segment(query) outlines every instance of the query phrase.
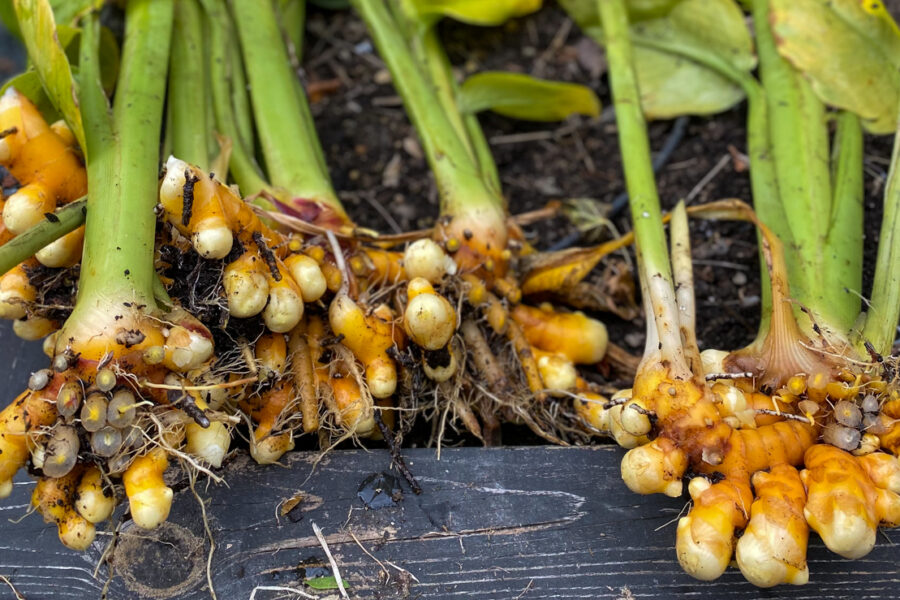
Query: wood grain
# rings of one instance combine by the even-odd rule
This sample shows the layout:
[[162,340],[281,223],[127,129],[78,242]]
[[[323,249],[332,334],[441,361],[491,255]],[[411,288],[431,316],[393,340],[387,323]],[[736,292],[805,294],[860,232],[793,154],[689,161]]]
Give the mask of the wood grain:
[[[510,600],[673,597],[712,598],[896,598],[900,583],[900,530],[886,533],[869,557],[849,562],[829,553],[814,536],[809,557],[812,583],[803,587],[760,590],[746,583],[735,569],[713,583],[696,582],[682,573],[674,555],[674,519],[685,504],[683,500],[633,495],[621,482],[617,467],[623,451],[610,445],[591,448],[446,448],[438,462],[432,449],[405,450],[408,462],[425,491],[416,497],[403,485],[403,498],[395,505],[375,510],[366,509],[358,494],[359,485],[372,474],[391,470],[388,451],[337,451],[321,459],[314,453],[291,453],[283,467],[258,467],[241,452],[222,469],[228,485],[198,485],[198,493],[205,499],[216,548],[212,563],[213,584],[219,599],[247,599],[257,586],[301,586],[305,574],[300,563],[325,563],[325,555],[310,526],[314,521],[322,530],[354,598],[377,600],[412,598]],[[107,597],[113,600],[153,598],[209,599],[205,569],[208,550],[198,502],[177,471],[169,484],[178,489],[170,521],[156,532],[142,532],[123,522],[111,561],[116,573],[109,582]],[[110,571],[105,565],[92,575],[111,534],[103,531],[87,553],[69,552],[59,544],[55,530],[31,514],[18,523],[10,522],[26,513],[32,483],[23,476],[0,508],[0,571],[26,599],[99,598]],[[37,344],[22,344],[4,327],[0,332],[0,355],[7,366],[0,373],[4,403],[23,387],[29,372],[47,364]],[[281,517],[279,504],[300,494],[303,498],[295,510]],[[257,590],[256,600],[297,597],[283,592]],[[16,596],[0,581],[0,600]],[[336,592],[317,592],[306,587],[305,592],[325,596]]]

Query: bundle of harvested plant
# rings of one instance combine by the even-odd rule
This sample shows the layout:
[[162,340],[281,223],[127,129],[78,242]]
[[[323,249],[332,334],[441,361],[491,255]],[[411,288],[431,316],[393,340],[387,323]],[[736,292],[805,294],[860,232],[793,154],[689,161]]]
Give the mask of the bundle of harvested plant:
[[[624,392],[610,409],[584,412],[631,449],[622,460],[622,474],[628,486],[636,492],[681,495],[684,474],[698,473],[687,488],[695,506],[679,523],[676,547],[684,570],[701,579],[715,579],[726,569],[737,547],[738,565],[749,580],[761,586],[808,581],[805,550],[809,526],[818,531],[831,549],[848,557],[859,557],[871,550],[877,525],[896,526],[900,497],[893,474],[900,468],[896,456],[877,452],[877,440],[861,440],[864,407],[873,418],[891,396],[893,383],[879,364],[862,362],[849,344],[852,323],[838,316],[852,312],[844,296],[825,293],[832,280],[824,278],[816,283],[790,266],[809,263],[805,256],[817,256],[826,262],[848,255],[847,264],[854,264],[855,243],[837,242],[824,259],[816,243],[821,232],[793,233],[792,245],[782,244],[763,223],[774,207],[785,212],[799,211],[786,201],[757,203],[763,222],[736,201],[716,203],[694,210],[712,217],[739,218],[755,222],[761,233],[761,250],[771,286],[759,340],[736,353],[698,352],[694,330],[694,307],[686,212],[680,205],[672,215],[670,269],[635,79],[627,14],[623,0],[611,0],[598,3],[607,50],[634,225],[648,326],[648,344],[632,390]],[[861,157],[852,135],[853,117],[840,119],[837,189],[830,215],[854,214],[853,162]],[[754,192],[788,189],[788,175],[777,179],[765,164],[755,164]],[[795,278],[801,281],[804,317],[798,322],[790,303]],[[871,311],[889,311],[896,322],[895,299],[878,296]],[[765,78],[767,66],[765,27],[757,26]],[[883,262],[876,268],[876,280],[893,279],[893,267]],[[793,126],[814,129],[822,122],[798,117]],[[895,192],[890,188],[886,198],[893,205]],[[834,224],[837,231],[857,221]]]

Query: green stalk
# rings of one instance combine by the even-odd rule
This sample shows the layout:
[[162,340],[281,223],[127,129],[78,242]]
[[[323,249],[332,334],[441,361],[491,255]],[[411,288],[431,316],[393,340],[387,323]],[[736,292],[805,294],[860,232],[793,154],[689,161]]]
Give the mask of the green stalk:
[[204,61],[204,47],[202,24],[202,16],[197,0],[175,0],[169,76],[168,97],[167,101],[170,118],[167,129],[171,136],[171,151],[177,158],[198,166],[205,171],[209,169],[211,154],[208,144],[207,117],[207,77]]
[[[859,305],[853,294],[844,290],[858,290],[858,271],[852,268],[854,260],[836,253],[834,247],[827,247],[832,215],[840,214],[856,223],[863,217],[853,214],[863,208],[850,196],[833,196],[829,171],[828,136],[825,118],[825,107],[812,90],[810,84],[779,56],[772,33],[768,26],[768,0],[754,0],[753,7],[761,76],[768,100],[772,154],[778,179],[782,206],[792,235],[788,254],[788,266],[793,296],[814,313],[819,324],[840,335],[850,331],[858,315]],[[765,223],[772,223],[772,215],[760,214]],[[846,206],[833,207],[832,202],[847,202]]]
[[463,114],[458,103],[459,86],[454,76],[451,64],[437,34],[435,25],[427,26],[420,22],[418,12],[412,0],[402,0],[391,5],[397,22],[401,24],[412,52],[433,83],[436,94],[458,135],[465,143],[473,160],[477,163],[486,181],[500,193],[501,188],[498,171],[489,146],[478,121],[477,114]]
[[900,124],[895,135],[890,169],[884,196],[883,214],[870,304],[862,334],[862,341],[869,341],[881,355],[890,355],[900,318],[900,172]]
[[90,186],[87,209],[91,216],[86,225],[84,248],[77,302],[72,321],[79,321],[75,313],[92,310],[90,304],[100,304],[101,299],[126,299],[154,307],[154,282],[156,275],[153,264],[156,217],[153,210],[157,202],[158,154],[173,13],[173,0],[132,0],[126,7],[126,29],[115,103],[111,117],[100,80],[97,40],[100,26],[96,16],[90,17],[82,33],[81,81],[79,99],[84,120],[89,159],[87,167]]
[[[783,242],[790,248],[792,236],[781,201],[771,149],[767,100],[765,91],[756,79],[749,73],[736,68],[730,63],[717,54],[700,51],[696,46],[681,44],[669,40],[650,37],[632,30],[632,40],[636,45],[682,56],[709,68],[740,86],[746,95],[748,108],[747,121],[747,150],[750,160],[750,174],[753,202],[756,211]],[[759,336],[763,337],[767,333],[771,310],[771,292],[765,265],[761,264],[761,317]],[[761,235],[757,233],[758,239],[761,243]]]
[[426,63],[433,80],[438,83],[438,92],[441,97],[446,96],[448,101],[452,100],[452,111],[447,114],[458,115],[462,124],[462,136],[467,140],[469,149],[480,169],[484,178],[499,194],[501,189],[498,170],[486,138],[475,114],[462,114],[457,102],[459,87],[454,77],[450,62],[433,26],[424,34],[423,43],[423,51],[426,59]]
[[495,219],[505,214],[504,199],[488,185],[465,141],[454,126],[437,95],[434,84],[417,63],[396,21],[382,0],[353,0],[353,5],[365,21],[382,58],[387,64],[392,74],[395,87],[401,96],[422,142],[432,171],[438,183],[442,215],[472,215]]
[[291,199],[312,200],[327,205],[340,215],[345,213],[332,187],[328,173],[321,159],[322,153],[309,113],[309,107],[290,65],[271,3],[254,0],[234,0],[232,7],[250,85],[250,94],[266,167],[271,182],[291,194]]
[[[680,334],[679,319],[666,240],[653,170],[646,126],[641,108],[636,76],[634,71],[632,49],[626,8],[623,0],[597,0],[607,47],[607,58],[618,129],[618,135],[635,235],[639,272],[645,294],[645,305],[655,320],[655,333],[651,328],[648,315],[648,329],[657,336],[659,353],[671,361],[672,371],[687,378],[692,374],[684,357]],[[657,347],[648,344],[645,360],[657,351]]]
[[31,257],[46,246],[81,226],[85,220],[85,199],[80,199],[66,205],[55,212],[53,220],[45,219],[0,247],[0,275],[4,274],[17,265]]
[[[222,81],[226,83],[226,93],[223,97],[232,112],[235,126],[244,147],[252,149],[254,145],[254,135],[252,109],[247,92],[248,85],[245,74],[239,44],[228,43],[236,38],[237,34],[227,15],[227,11],[216,10],[224,19],[226,35],[223,31],[220,37],[220,46],[227,47],[227,61],[223,58],[221,69],[224,74]],[[217,72],[219,70],[216,66],[213,70]]]
[[[861,309],[864,227],[863,134],[859,118],[849,111],[840,111],[837,120],[837,129],[834,137],[832,167],[833,197],[827,235],[823,250],[826,257],[833,257],[829,262],[842,271],[833,279],[826,274],[826,281],[820,285],[843,285],[835,294],[842,296],[841,309],[846,311],[845,320],[855,324]],[[849,333],[849,327],[840,333]]]
[[290,44],[291,65],[296,69],[300,66],[304,36],[304,28],[306,17],[306,0],[273,0],[281,28],[286,39]]
[[253,156],[252,147],[252,127],[249,117],[249,106],[234,105],[235,96],[246,101],[245,84],[239,52],[232,39],[232,28],[225,6],[218,0],[201,0],[210,27],[209,54],[211,89],[216,126],[220,134],[228,138],[232,144],[229,168],[242,193],[248,195],[256,193],[269,187],[262,175],[260,169]]

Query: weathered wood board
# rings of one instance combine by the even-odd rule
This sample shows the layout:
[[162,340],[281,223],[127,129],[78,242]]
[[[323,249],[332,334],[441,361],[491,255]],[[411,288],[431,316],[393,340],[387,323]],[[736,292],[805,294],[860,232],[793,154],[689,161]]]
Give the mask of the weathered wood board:
[[[875,550],[863,560],[845,561],[829,553],[814,536],[809,555],[812,583],[802,588],[755,589],[733,569],[715,583],[696,582],[682,573],[674,554],[675,518],[684,505],[683,500],[635,496],[624,487],[617,472],[621,449],[603,446],[595,448],[445,449],[439,462],[433,450],[418,449],[405,451],[410,468],[421,481],[425,493],[416,497],[402,482],[403,500],[378,509],[367,509],[357,491],[372,474],[391,471],[388,451],[336,451],[314,466],[318,454],[293,453],[283,467],[259,467],[241,453],[223,469],[228,485],[197,485],[197,492],[208,501],[207,512],[216,547],[211,564],[211,576],[218,599],[255,599],[295,598],[299,596],[262,587],[301,587],[307,594],[334,595],[302,587],[304,577],[328,574],[320,566],[302,570],[301,563],[325,563],[326,556],[311,526],[320,526],[353,598],[389,600],[407,598],[510,600],[673,597],[722,598],[896,598],[900,592],[900,530],[884,534]],[[142,532],[123,522],[111,559],[117,573],[108,583],[107,597],[113,600],[153,598],[209,599],[206,577],[207,541],[198,502],[182,478],[171,484],[178,490],[169,522],[156,532]],[[26,511],[32,483],[22,476],[12,496],[0,505],[0,571],[25,599],[99,598],[110,573],[105,565],[92,575],[111,534],[102,532],[87,553],[68,552],[58,542],[55,530],[33,514],[14,524]],[[4,403],[23,387],[29,372],[47,364],[37,344],[22,344],[4,326],[0,331],[0,382]],[[281,517],[278,504],[301,493],[303,499],[294,510]],[[0,600],[16,598],[13,590],[0,582]]]

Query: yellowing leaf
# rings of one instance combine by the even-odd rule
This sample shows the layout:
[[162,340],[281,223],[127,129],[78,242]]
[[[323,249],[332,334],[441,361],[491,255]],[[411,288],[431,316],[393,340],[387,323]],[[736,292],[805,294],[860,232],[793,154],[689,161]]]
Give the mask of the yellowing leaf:
[[58,40],[53,13],[47,0],[15,0],[15,7],[18,21],[29,56],[48,96],[54,105],[64,117],[82,148],[85,148],[83,125],[77,99],[77,91],[71,68],[63,48]]
[[600,103],[593,91],[583,85],[543,80],[521,74],[502,72],[481,72],[470,77],[462,84],[459,96],[461,109],[467,113],[475,113],[485,110],[490,110],[509,117],[532,121],[556,121],[563,120],[573,114],[581,114],[589,116],[598,116],[600,109]]
[[458,21],[475,25],[490,26],[502,24],[512,18],[520,17],[535,12],[541,8],[542,0],[411,0],[413,5],[424,23],[431,24],[443,17],[448,17]]
[[896,125],[897,107],[900,102],[900,33],[895,23],[878,0],[770,0],[770,20],[779,52],[811,81],[813,89],[823,102],[858,114],[869,131],[883,134],[892,133]]

